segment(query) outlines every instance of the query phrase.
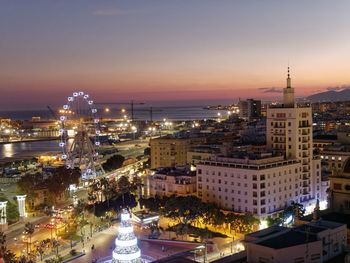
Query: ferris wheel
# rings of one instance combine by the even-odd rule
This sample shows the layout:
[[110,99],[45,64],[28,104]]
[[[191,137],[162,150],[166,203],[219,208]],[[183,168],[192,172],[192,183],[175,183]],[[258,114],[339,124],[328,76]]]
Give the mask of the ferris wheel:
[[62,150],[62,155],[61,157],[65,162],[67,168],[80,168],[82,173],[82,180],[85,180],[94,178],[100,173],[104,172],[98,158],[98,153],[95,149],[100,146],[99,137],[100,132],[99,125],[99,120],[96,115],[97,114],[97,110],[94,106],[93,100],[91,100],[88,94],[84,94],[84,92],[74,92],[72,96],[68,97],[66,103],[60,111],[60,115],[61,127],[60,131],[61,139],[59,145]]

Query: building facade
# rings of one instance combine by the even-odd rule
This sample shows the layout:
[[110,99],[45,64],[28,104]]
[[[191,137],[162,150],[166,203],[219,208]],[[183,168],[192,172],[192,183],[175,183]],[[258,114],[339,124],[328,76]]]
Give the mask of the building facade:
[[151,170],[150,174],[147,177],[147,185],[149,197],[162,196],[169,196],[173,195],[182,196],[196,195],[196,172],[191,170],[191,166],[189,165],[179,167],[168,167],[156,169]]
[[249,100],[245,100],[239,101],[238,105],[239,109],[239,115],[242,119],[243,118],[251,120],[260,118],[261,114],[261,100],[247,99]]
[[299,226],[291,229],[283,227],[272,227],[246,235],[245,239],[245,243],[247,254],[247,263],[278,263],[290,263],[325,262],[343,253],[346,245],[346,225],[339,223],[321,220]]
[[160,137],[162,138],[158,138],[150,140],[151,156],[151,167],[152,169],[160,167],[169,167],[178,165],[179,166],[186,165],[187,161],[187,153],[190,149],[191,139],[187,138]]
[[283,156],[273,157],[269,156],[255,156],[251,159],[245,158],[240,158],[214,157],[197,165],[197,189],[198,197],[204,202],[215,203],[225,210],[229,210],[237,212],[250,212],[259,217],[262,218],[272,215],[290,205],[292,201],[299,202],[301,197],[299,190],[300,176],[302,173],[302,166],[298,160],[284,160]]
[[340,212],[346,214],[350,214],[350,158],[348,158],[343,165],[342,171],[334,170],[332,176],[329,177],[330,182],[329,197],[330,202],[330,206],[333,211]]
[[291,86],[291,81],[288,68],[287,86],[284,90],[284,99],[283,104],[277,105],[271,105],[267,110],[267,139],[267,149],[271,150],[275,154],[283,155],[286,159],[299,160],[302,166],[302,171],[299,177],[299,191],[300,197],[299,202],[305,205],[311,204],[315,204],[317,199],[320,199],[322,195],[321,190],[321,166],[320,159],[313,156],[312,131],[312,110],[310,106],[301,106],[294,103],[294,90]]

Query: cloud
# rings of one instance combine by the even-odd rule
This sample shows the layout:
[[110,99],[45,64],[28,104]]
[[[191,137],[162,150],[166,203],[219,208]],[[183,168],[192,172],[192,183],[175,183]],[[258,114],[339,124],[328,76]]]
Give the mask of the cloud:
[[94,15],[101,16],[106,16],[121,15],[125,15],[137,13],[139,12],[138,10],[134,10],[130,9],[131,10],[121,9],[101,9],[99,10],[95,10],[91,13]]
[[345,85],[343,86],[329,87],[328,86],[327,91],[338,91],[346,89],[350,89],[350,86],[349,85]]
[[263,90],[263,93],[282,93],[283,91],[282,89],[278,89],[274,87],[270,88],[259,88],[259,90]]

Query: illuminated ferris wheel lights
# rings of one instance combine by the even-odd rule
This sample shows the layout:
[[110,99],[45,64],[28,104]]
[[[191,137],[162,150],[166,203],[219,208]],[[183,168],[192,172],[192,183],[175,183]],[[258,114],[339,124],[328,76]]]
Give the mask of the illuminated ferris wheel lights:
[[[78,91],[71,93],[74,95],[67,97],[67,101],[63,106],[62,112],[60,118],[62,124],[60,131],[61,139],[62,159],[65,159],[66,166],[72,168],[79,167],[81,170],[83,180],[90,179],[96,177],[96,164],[104,171],[98,161],[98,154],[94,148],[100,145],[99,138],[98,136],[100,132],[97,127],[98,119],[96,116],[97,109],[93,105],[93,100],[89,100],[89,95],[84,93],[83,91]],[[68,141],[68,136],[69,134],[67,128],[71,126],[71,120],[75,122],[74,115],[80,115],[76,116],[80,122],[77,126],[70,127],[74,130],[74,137],[71,148],[67,149]],[[92,124],[84,122],[86,120],[94,120]],[[79,151],[76,149],[83,149],[83,151]]]

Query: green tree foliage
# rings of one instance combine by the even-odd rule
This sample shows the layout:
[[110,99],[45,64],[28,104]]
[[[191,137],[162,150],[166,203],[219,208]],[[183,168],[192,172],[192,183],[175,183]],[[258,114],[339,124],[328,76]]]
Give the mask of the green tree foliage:
[[64,191],[68,189],[69,185],[74,184],[78,184],[81,174],[79,169],[68,169],[62,166],[57,169],[55,173],[48,177],[44,177],[41,173],[29,174],[24,175],[17,183],[17,193],[22,194],[26,194],[29,200],[33,199],[37,196],[35,190],[39,188],[48,188],[49,192],[47,200],[49,200],[48,205],[54,204],[57,198],[63,195]]
[[116,154],[109,158],[103,165],[103,169],[106,171],[110,171],[121,168],[122,167],[125,160],[125,159],[122,155]]
[[26,174],[22,177],[20,179],[17,183],[16,188],[17,186],[17,193],[22,194],[26,194],[28,199],[32,199],[36,197],[35,188],[36,190],[37,186],[41,185],[45,182],[44,181],[42,174],[38,173],[34,173],[36,174]]
[[152,148],[148,147],[144,149],[144,155],[149,156],[151,155],[151,149]]
[[14,253],[13,253],[7,249],[6,240],[6,235],[2,232],[0,232],[0,259],[2,259],[7,263],[14,263],[18,262],[18,260]]
[[183,197],[181,196],[171,196],[165,204],[163,211],[164,216],[171,218],[178,221],[179,223],[184,225],[184,227],[187,227],[189,223],[194,222],[198,217],[198,216],[202,215],[203,210],[202,203],[200,199],[194,196]]
[[72,184],[78,184],[81,176],[80,170],[78,169],[68,169],[62,166],[58,168],[54,174],[47,180],[45,180],[45,184],[48,188],[50,192],[55,194],[56,198],[57,197],[61,196],[66,189]]
[[161,213],[165,216],[177,221],[178,223],[177,233],[185,233],[190,225],[198,222],[202,222],[206,225],[221,226],[225,223],[229,225],[230,229],[236,232],[245,233],[251,232],[254,225],[258,225],[260,221],[254,217],[251,213],[241,214],[237,214],[232,212],[225,215],[217,205],[213,203],[202,203],[201,200],[194,196],[188,196],[184,197],[178,196],[174,196],[161,198],[157,196],[155,198],[143,199],[139,199],[140,206],[144,206],[151,211]]

